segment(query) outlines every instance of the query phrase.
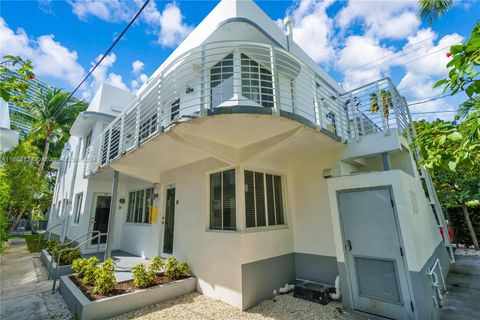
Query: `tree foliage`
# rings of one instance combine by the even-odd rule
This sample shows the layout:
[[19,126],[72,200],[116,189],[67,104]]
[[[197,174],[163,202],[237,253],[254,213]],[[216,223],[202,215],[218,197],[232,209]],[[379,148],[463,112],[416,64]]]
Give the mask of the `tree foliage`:
[[419,14],[422,20],[427,20],[430,24],[436,20],[440,17],[445,14],[445,12],[449,10],[452,4],[452,0],[419,0]]
[[29,87],[29,80],[33,80],[34,78],[33,68],[30,60],[25,60],[18,56],[12,56],[8,55],[3,57],[4,60],[0,62],[0,97],[6,102],[11,102],[19,106],[25,106],[25,95]]

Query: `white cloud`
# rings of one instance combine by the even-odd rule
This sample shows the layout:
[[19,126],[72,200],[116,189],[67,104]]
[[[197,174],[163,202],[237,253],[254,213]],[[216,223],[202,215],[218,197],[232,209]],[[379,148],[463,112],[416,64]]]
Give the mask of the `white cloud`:
[[[117,58],[114,53],[109,53],[111,54],[107,55],[100,65],[94,70],[92,74],[93,78],[90,84],[91,90],[92,92],[96,92],[102,83],[110,84],[117,87],[125,90],[129,90],[126,84],[125,84],[121,75],[108,71],[113,65],[116,62]],[[102,55],[98,55],[95,61],[99,61]],[[96,63],[92,62],[92,67]]]
[[132,74],[136,77],[131,82],[130,86],[132,90],[132,91],[136,91],[142,84],[148,80],[148,76],[144,73],[142,73],[144,67],[144,63],[140,60],[136,60],[132,62]]
[[[174,2],[166,4],[162,12],[158,10],[155,1],[151,1],[146,7],[140,16],[140,20],[147,24],[149,28],[148,32],[153,33],[157,38],[157,42],[164,47],[173,47],[177,45],[192,31],[192,27],[184,22],[184,18],[178,5]],[[74,14],[78,16],[81,20],[88,20],[89,17],[94,17],[109,22],[126,22],[130,20],[143,3],[142,0],[129,1],[115,0],[104,1],[100,0],[73,0],[68,2],[72,7]]]
[[85,73],[84,69],[78,62],[78,55],[76,51],[70,50],[54,39],[54,35],[42,35],[35,39],[30,38],[23,29],[14,30],[10,29],[4,20],[0,17],[0,56],[9,55],[18,55],[24,58],[31,60],[35,69],[35,73],[41,77],[51,77],[56,79],[65,81],[71,85],[76,85],[81,80]]
[[405,1],[367,1],[351,0],[345,7],[341,9],[335,18],[337,25],[344,31],[356,23],[360,23],[364,27],[365,35],[372,37],[381,38],[402,39],[409,35],[414,33],[420,24],[419,20],[416,13],[418,9],[418,5],[416,1],[409,0]]
[[138,74],[142,71],[144,67],[144,63],[138,59],[132,62],[132,73],[134,74]]
[[343,48],[339,50],[336,63],[337,68],[342,71],[345,76],[344,82],[343,84],[346,89],[350,88],[379,79],[388,71],[390,67],[388,63],[378,63],[377,61],[393,53],[393,50],[382,46],[379,41],[369,37],[363,36],[350,36],[347,39]]
[[327,63],[334,57],[334,52],[332,44],[333,26],[333,19],[328,17],[326,10],[333,2],[332,0],[325,1],[307,0],[301,0],[296,7],[291,8],[289,14],[293,16],[294,20],[293,35],[294,40],[312,59],[318,63]]
[[91,16],[96,17],[102,20],[112,22],[116,22],[125,21],[131,18],[134,12],[135,7],[129,1],[111,0],[106,1],[92,0],[73,0],[68,2],[72,7],[74,14],[78,16],[82,20],[87,20]]

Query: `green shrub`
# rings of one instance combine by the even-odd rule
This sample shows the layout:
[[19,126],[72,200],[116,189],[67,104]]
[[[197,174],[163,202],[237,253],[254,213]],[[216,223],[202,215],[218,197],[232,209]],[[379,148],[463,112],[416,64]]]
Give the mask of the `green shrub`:
[[72,268],[78,278],[83,278],[84,276],[84,268],[88,265],[88,261],[90,261],[86,258],[78,258],[72,261]]
[[115,263],[113,259],[109,258],[102,263],[95,271],[95,279],[93,291],[96,294],[100,294],[104,295],[112,291],[115,287],[116,280],[114,274]]
[[140,288],[145,288],[151,286],[154,282],[156,275],[154,274],[156,273],[151,270],[147,270],[144,264],[141,263],[136,265],[132,268],[133,276],[133,282],[135,287]]
[[54,239],[47,241],[47,251],[51,254],[49,255],[53,255],[53,248],[60,243],[59,240]]
[[190,270],[187,264],[185,263],[180,263],[177,259],[173,258],[168,258],[165,264],[165,276],[173,280],[179,279],[190,275]]
[[157,256],[153,258],[152,259],[149,264],[149,270],[153,271],[154,272],[159,272],[162,268],[164,265],[164,261],[159,257]]
[[76,259],[81,258],[81,252],[80,248],[75,248],[75,249],[64,251],[61,256],[61,264],[66,265],[70,265]]
[[86,265],[82,268],[80,273],[83,275],[83,280],[86,285],[93,285],[95,282],[96,274],[96,270],[98,269],[97,265],[99,261],[99,260],[96,256],[92,256],[94,257],[89,258]]

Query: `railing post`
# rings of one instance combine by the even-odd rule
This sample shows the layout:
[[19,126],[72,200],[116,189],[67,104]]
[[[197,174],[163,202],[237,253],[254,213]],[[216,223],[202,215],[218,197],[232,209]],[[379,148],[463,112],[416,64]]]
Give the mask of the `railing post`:
[[240,51],[238,47],[233,48],[233,94],[234,100],[239,101],[241,97],[242,93],[241,69],[241,56]]
[[110,159],[111,141],[112,132],[113,124],[108,130],[107,148],[106,156],[105,165],[108,165],[110,163]]
[[314,112],[316,128],[317,131],[320,131],[322,127],[321,119],[320,114],[320,104],[318,100],[317,87],[315,79],[315,76],[313,76],[312,83],[312,87],[314,106]]
[[206,69],[205,48],[204,44],[203,46],[202,44],[201,51],[201,78],[200,99],[200,116],[202,117],[206,116],[206,112],[207,108],[206,103],[206,86],[207,82]]
[[161,133],[162,131],[162,101],[161,103],[162,95],[162,87],[163,77],[163,73],[161,73],[158,80],[158,85],[157,104],[157,129],[158,133]]
[[135,144],[134,142],[135,148],[137,148],[139,147],[140,139],[140,117],[140,107],[141,103],[140,101],[136,104],[136,108],[135,129],[135,135],[134,133],[135,140]]
[[124,151],[123,148],[124,135],[125,117],[125,113],[122,113],[120,121],[120,126],[119,143],[118,150],[119,148],[118,155],[120,157],[121,157]]
[[279,116],[281,107],[280,101],[279,88],[279,81],[277,72],[276,67],[276,59],[275,50],[273,46],[269,46],[270,56],[270,65],[272,76],[273,99],[273,104],[274,106],[272,114],[275,115]]

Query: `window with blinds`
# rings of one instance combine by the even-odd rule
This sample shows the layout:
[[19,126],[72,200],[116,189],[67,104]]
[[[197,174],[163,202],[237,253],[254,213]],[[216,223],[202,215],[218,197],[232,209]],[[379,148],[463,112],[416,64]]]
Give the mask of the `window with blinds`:
[[150,211],[153,206],[154,198],[154,192],[153,188],[149,188],[143,190],[133,191],[129,192],[129,196],[127,216],[127,222],[134,223],[151,223]]
[[236,230],[236,205],[235,170],[233,169],[222,172],[215,173],[210,175],[210,229],[217,230]]
[[245,170],[244,172],[245,188],[245,202],[246,224],[246,228],[260,227],[284,224],[284,211],[282,181],[281,176],[280,176]]

